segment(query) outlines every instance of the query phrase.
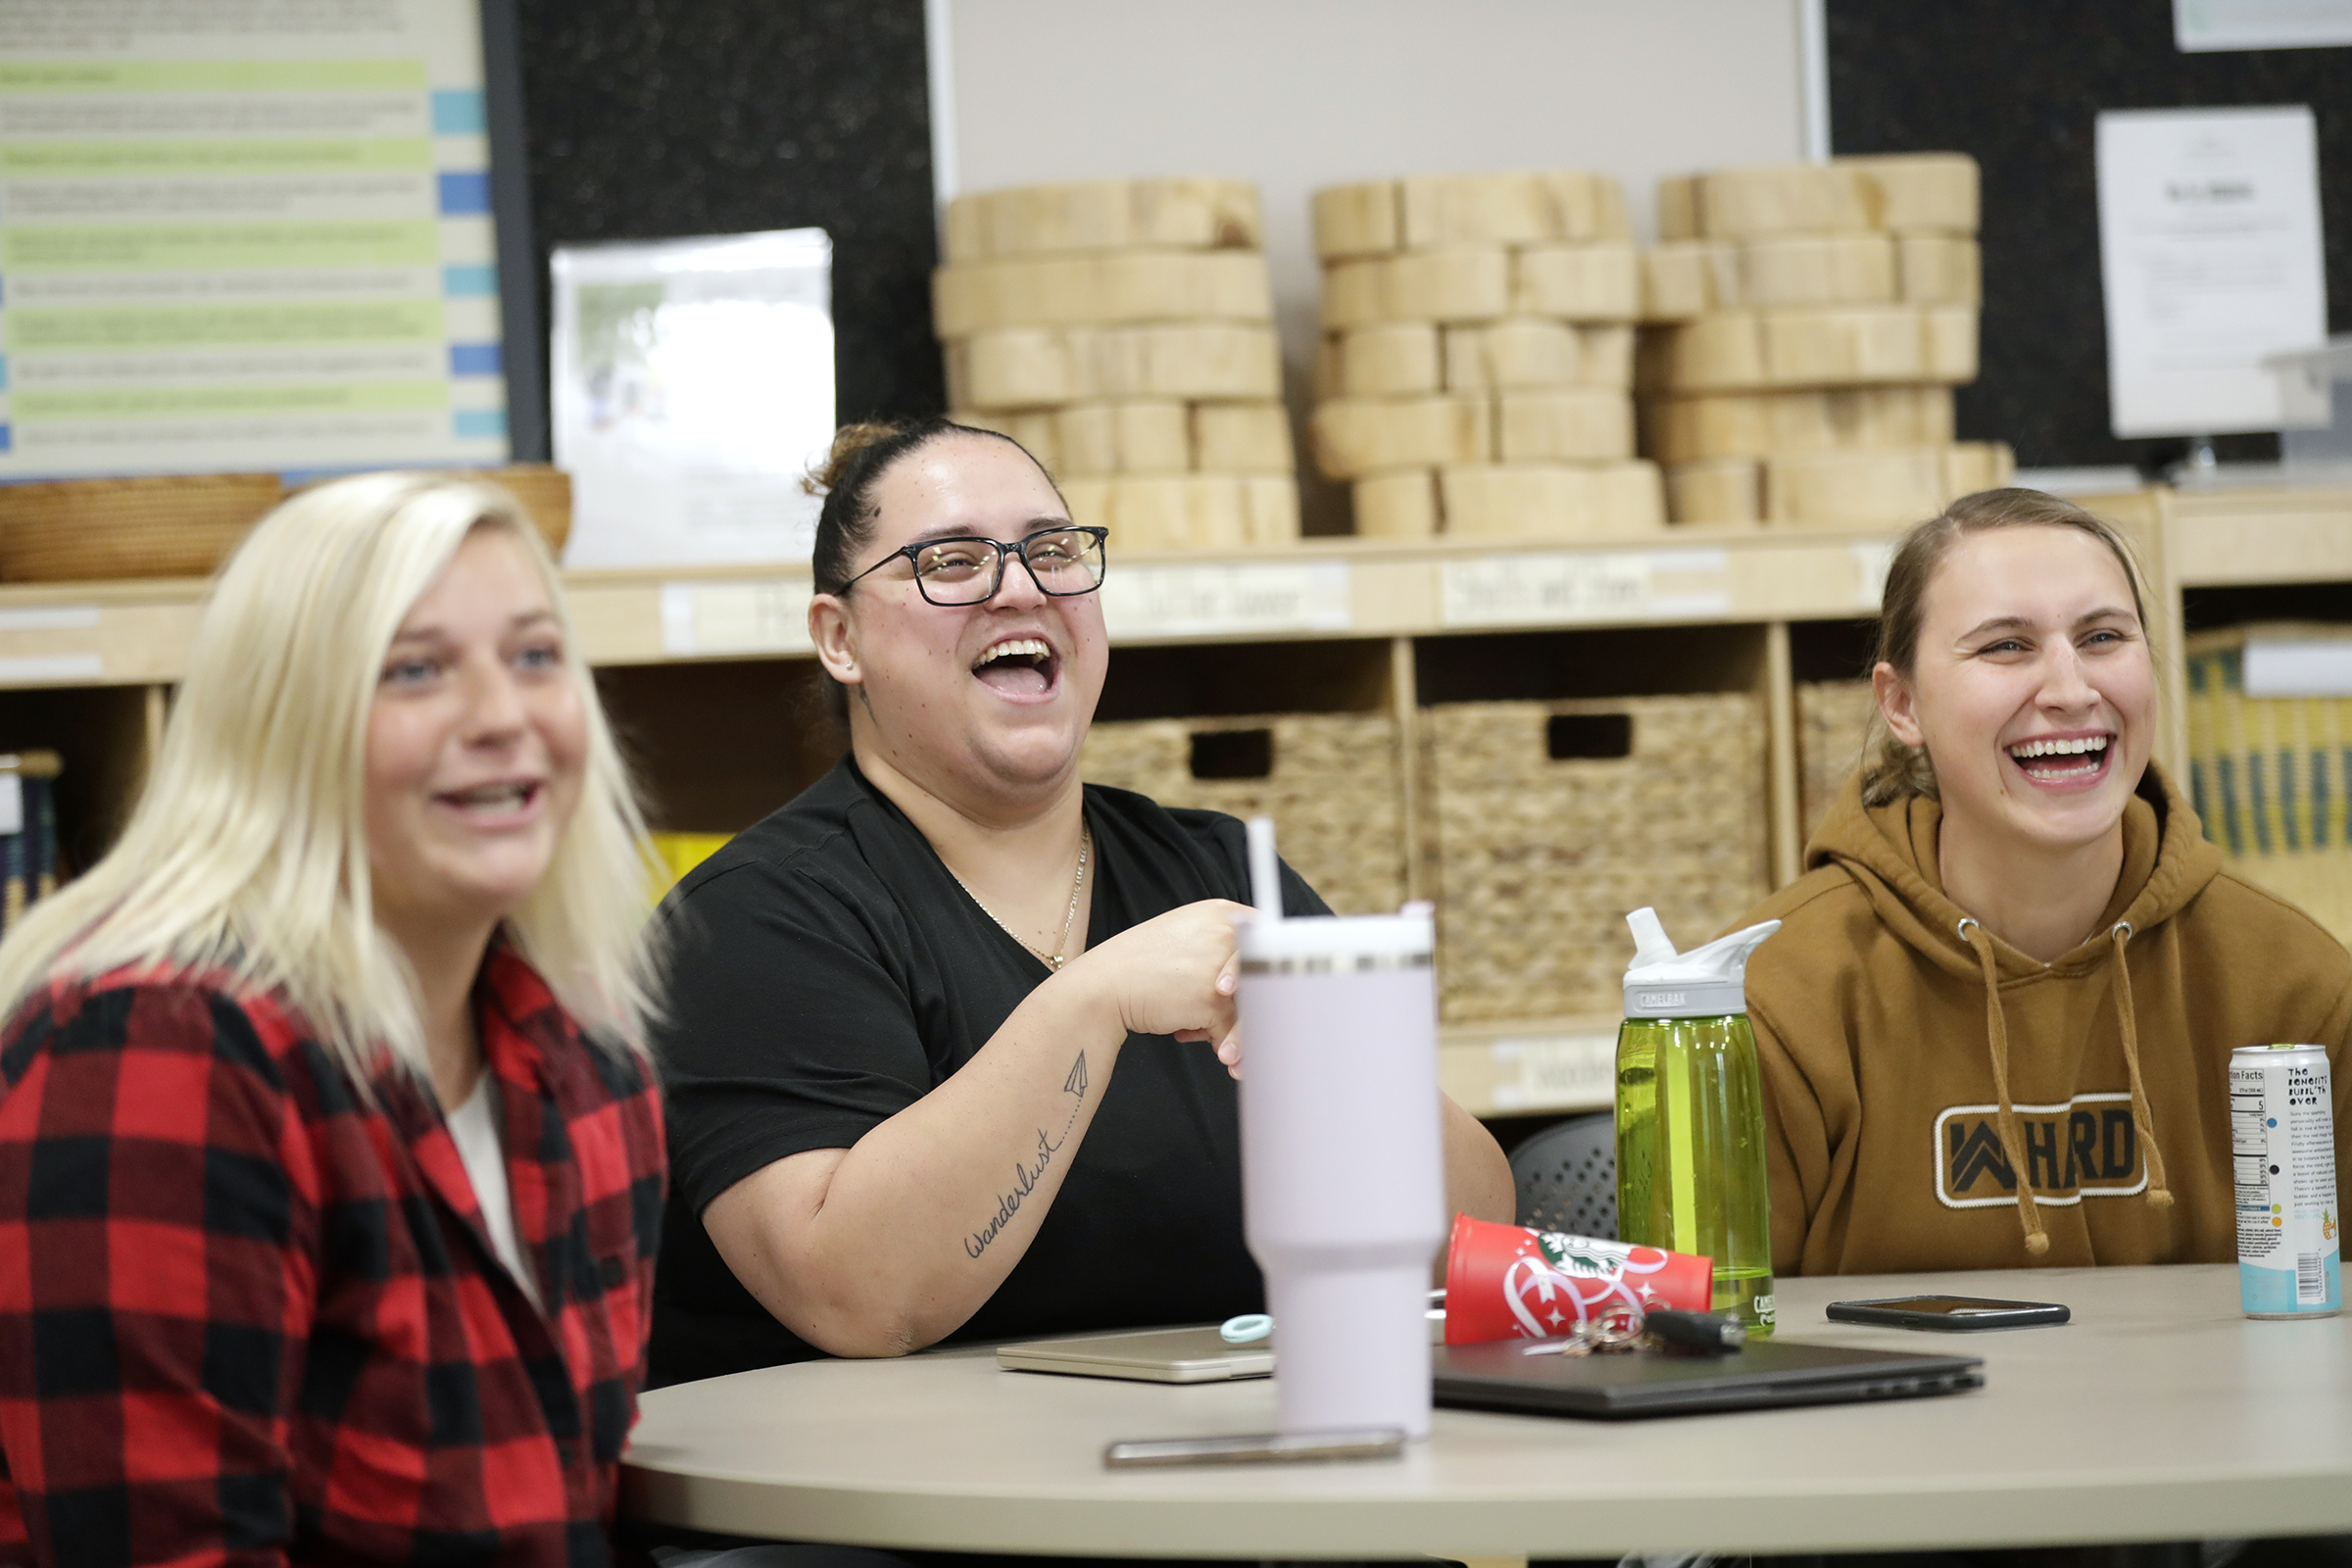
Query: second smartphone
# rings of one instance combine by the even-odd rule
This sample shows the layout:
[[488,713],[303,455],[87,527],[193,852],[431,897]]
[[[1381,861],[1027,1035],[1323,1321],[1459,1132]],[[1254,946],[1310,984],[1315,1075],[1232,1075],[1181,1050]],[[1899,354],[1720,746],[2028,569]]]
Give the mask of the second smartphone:
[[1831,1302],[1826,1315],[1833,1320],[1949,1332],[2068,1323],[2072,1314],[2065,1304],[1939,1296],[1918,1296]]

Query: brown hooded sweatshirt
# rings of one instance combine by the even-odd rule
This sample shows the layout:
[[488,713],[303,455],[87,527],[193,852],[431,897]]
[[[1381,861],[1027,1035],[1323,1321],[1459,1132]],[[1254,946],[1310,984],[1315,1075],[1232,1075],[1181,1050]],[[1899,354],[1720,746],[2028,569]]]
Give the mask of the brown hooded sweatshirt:
[[2352,1171],[2352,955],[2298,909],[2231,874],[2182,796],[2151,766],[2124,818],[2124,869],[2094,937],[2045,966],[1989,935],[1942,893],[1937,862],[1939,805],[1923,797],[1866,809],[1852,782],[1807,847],[1808,872],[1746,917],[1786,922],[1748,963],[1746,989],[1766,1094],[1775,1270],[1818,1274],[2232,1260],[2236,1256],[2226,1066],[2233,1047],[2281,1042],[2321,1043],[2329,1053],[2338,1174]]

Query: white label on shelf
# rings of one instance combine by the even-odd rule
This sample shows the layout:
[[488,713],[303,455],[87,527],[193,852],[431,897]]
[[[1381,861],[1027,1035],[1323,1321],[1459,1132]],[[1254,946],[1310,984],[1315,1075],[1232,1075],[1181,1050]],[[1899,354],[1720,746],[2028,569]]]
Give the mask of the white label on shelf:
[[1886,582],[1900,541],[1879,540],[1854,543],[1851,548],[1857,573],[1855,606],[1875,613],[1881,607]]
[[1608,1105],[1613,1100],[1616,1035],[1612,1032],[1497,1038],[1489,1047],[1496,1072],[1492,1103],[1496,1111],[1583,1108]]
[[2244,695],[2249,698],[2338,698],[2352,695],[2352,639],[2333,638],[2305,640],[2249,638],[2242,652],[2242,675]]
[[807,630],[807,609],[813,592],[808,583],[796,581],[757,581],[753,582],[673,582],[662,584],[661,599],[662,642],[663,653],[673,657],[771,653],[805,653],[813,650]]
[[1345,562],[1112,566],[1101,588],[1105,625],[1113,637],[1200,636],[1298,631],[1346,632],[1352,626],[1350,570]]
[[1675,551],[1671,552],[1588,552],[1495,555],[1444,563],[1442,569],[1440,620],[1447,627],[1587,622],[1645,618],[1702,618],[1729,612],[1730,595],[1720,587],[1693,584],[1686,579],[1721,577],[1727,566],[1723,551]]
[[0,836],[14,835],[23,831],[24,823],[23,780],[17,772],[0,773]]
[[0,685],[66,683],[103,679],[105,672],[103,657],[95,653],[55,655],[0,657]]
[[0,610],[0,632],[91,629],[99,625],[100,612],[96,606],[40,606]]

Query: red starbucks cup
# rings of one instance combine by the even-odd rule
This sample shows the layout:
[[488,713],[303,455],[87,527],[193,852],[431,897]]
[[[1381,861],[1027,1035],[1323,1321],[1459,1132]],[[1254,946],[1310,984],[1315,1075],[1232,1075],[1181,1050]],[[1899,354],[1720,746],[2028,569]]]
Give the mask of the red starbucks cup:
[[1463,1213],[1454,1220],[1447,1259],[1445,1344],[1459,1345],[1518,1338],[1543,1339],[1570,1332],[1577,1324],[1623,1306],[1642,1311],[1657,1307],[1704,1312],[1710,1309],[1713,1285],[1711,1259],[1644,1247],[1479,1221]]

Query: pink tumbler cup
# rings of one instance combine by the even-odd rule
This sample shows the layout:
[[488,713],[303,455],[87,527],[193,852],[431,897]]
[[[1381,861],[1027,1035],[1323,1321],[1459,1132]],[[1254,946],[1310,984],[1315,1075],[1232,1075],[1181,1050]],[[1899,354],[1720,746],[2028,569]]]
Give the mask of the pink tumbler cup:
[[1246,1236],[1264,1276],[1277,1343],[1275,1381],[1278,1426],[1285,1433],[1392,1426],[1419,1439],[1430,1431],[1431,1358],[1426,1314],[1434,1259],[1446,1233],[1431,917],[1425,905],[1395,916],[1270,918],[1261,911],[1238,930],[1241,969],[1238,999],[1244,1058],[1240,1098]]

